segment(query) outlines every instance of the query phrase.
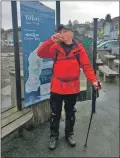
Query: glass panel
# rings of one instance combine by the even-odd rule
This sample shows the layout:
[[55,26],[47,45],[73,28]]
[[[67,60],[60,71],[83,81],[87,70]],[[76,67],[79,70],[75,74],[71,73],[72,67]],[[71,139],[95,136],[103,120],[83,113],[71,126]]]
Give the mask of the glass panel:
[[7,108],[12,106],[11,101],[11,81],[10,74],[9,72],[13,69],[15,69],[14,56],[14,50],[13,45],[11,40],[13,39],[12,36],[12,25],[11,8],[11,2],[3,2],[3,1],[1,2],[2,6],[2,32],[1,36],[3,43],[2,41],[1,50],[1,89],[2,87],[1,92],[1,108]]
[[[14,50],[13,35],[12,24],[11,7],[11,3],[10,1],[6,2],[7,1],[3,1],[1,2],[2,6],[2,39],[1,56],[1,85],[2,91],[1,89],[2,95],[1,94],[2,104],[1,102],[2,109],[11,107],[12,106],[16,106],[16,98],[15,75],[15,65]],[[22,66],[22,50],[20,45],[20,65],[21,70],[23,69]],[[19,2],[17,2],[18,10],[18,25],[20,25],[20,17]],[[18,37],[20,41],[21,39],[21,29],[19,26]]]

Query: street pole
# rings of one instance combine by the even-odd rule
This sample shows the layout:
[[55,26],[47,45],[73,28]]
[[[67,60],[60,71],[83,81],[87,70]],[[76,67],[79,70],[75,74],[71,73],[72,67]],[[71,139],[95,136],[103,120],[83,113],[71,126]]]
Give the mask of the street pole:
[[18,32],[18,26],[17,11],[17,5],[16,1],[11,1],[12,17],[13,32],[14,48],[15,65],[16,83],[16,88],[17,104],[18,110],[21,110],[22,108],[21,92],[21,85],[20,70],[20,66],[19,51],[19,47]]
[[[94,18],[94,24],[93,37],[93,66],[95,74],[96,74],[96,65],[97,51],[97,24],[98,18]],[[95,93],[96,95],[95,89],[96,88],[92,87],[92,113],[95,113],[96,109],[96,100]]]
[[56,1],[56,28],[58,28],[60,24],[60,1]]

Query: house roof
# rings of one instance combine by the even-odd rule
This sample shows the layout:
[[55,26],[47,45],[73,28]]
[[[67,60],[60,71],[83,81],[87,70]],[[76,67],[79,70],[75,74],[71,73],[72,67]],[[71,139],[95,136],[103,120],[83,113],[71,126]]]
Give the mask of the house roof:
[[[5,35],[6,35],[11,32],[13,32],[13,29],[9,29],[5,31],[4,34]],[[18,27],[18,31],[21,31],[21,27]]]
[[[117,24],[119,23],[119,19],[120,17],[113,17],[115,18],[111,19],[112,28]],[[104,26],[106,22],[106,20],[103,25]]]
[[[5,31],[2,35],[2,39],[5,39],[7,35],[8,34],[14,31],[12,30],[14,29],[9,29]],[[21,27],[18,27],[18,31],[21,31]]]
[[104,26],[105,19],[104,21],[104,19],[100,19],[98,22],[98,27],[100,28]]

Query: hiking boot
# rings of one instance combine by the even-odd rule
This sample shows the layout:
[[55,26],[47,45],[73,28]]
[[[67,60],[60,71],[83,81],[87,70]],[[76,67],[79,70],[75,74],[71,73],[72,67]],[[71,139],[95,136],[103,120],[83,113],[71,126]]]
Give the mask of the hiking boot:
[[51,137],[50,140],[49,144],[49,148],[50,150],[54,150],[55,149],[57,144],[57,140],[56,137]]
[[66,137],[66,139],[70,146],[72,146],[72,147],[76,145],[76,144],[75,140],[74,135],[69,135],[71,136]]

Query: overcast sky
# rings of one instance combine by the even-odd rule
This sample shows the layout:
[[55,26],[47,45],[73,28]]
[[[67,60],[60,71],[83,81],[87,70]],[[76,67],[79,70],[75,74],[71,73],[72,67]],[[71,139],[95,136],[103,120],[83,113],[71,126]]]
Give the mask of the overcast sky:
[[[111,16],[112,18],[118,16],[119,16],[119,2],[112,2],[110,1],[106,2],[102,1],[100,2],[88,1],[84,2],[80,1],[64,1],[62,2],[61,3],[61,23],[66,24],[67,24],[70,18],[73,22],[73,20],[77,20],[81,23],[88,21],[90,21],[91,22],[93,18],[97,17],[98,18],[105,18],[106,14],[111,14]],[[8,29],[12,27],[12,24],[11,19],[12,21],[11,14],[11,6],[10,2],[3,2],[2,0],[2,26],[4,29]],[[50,2],[42,1],[41,1],[42,3],[51,8],[54,9],[56,5],[54,1],[48,1]],[[17,2],[18,7],[18,11],[19,27],[20,25],[20,9],[19,2]]]

